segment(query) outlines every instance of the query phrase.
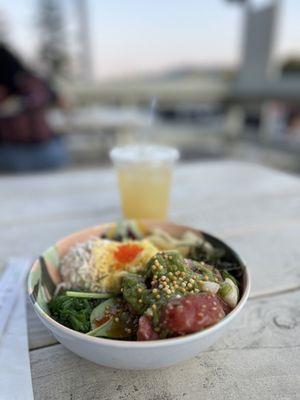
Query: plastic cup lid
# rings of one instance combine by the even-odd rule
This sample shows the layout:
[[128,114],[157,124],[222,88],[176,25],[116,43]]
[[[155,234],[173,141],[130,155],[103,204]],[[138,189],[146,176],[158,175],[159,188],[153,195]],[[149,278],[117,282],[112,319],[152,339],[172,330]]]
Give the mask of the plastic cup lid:
[[179,156],[179,151],[174,148],[166,146],[152,145],[126,145],[128,146],[117,147],[113,148],[110,152],[110,156],[112,160],[116,163],[128,163],[153,162],[174,162],[178,160]]

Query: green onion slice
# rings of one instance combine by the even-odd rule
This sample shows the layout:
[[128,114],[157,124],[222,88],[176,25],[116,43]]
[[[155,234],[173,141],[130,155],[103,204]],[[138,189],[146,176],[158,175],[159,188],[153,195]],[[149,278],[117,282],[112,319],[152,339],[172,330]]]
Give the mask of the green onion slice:
[[70,291],[66,291],[66,295],[70,297],[78,298],[97,299],[106,299],[110,298],[114,296],[114,294],[108,293],[96,293],[88,292]]

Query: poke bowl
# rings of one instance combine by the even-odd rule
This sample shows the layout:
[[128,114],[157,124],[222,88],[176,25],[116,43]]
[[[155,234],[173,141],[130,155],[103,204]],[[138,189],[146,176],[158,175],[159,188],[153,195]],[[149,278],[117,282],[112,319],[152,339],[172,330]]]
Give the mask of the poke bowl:
[[75,233],[62,239],[43,253],[33,264],[28,276],[27,288],[30,300],[39,318],[61,344],[74,353],[97,364],[118,369],[153,369],[166,367],[188,359],[205,350],[221,337],[245,305],[250,292],[250,278],[247,268],[239,256],[224,242],[209,234],[196,229],[163,221],[138,220],[101,224]]

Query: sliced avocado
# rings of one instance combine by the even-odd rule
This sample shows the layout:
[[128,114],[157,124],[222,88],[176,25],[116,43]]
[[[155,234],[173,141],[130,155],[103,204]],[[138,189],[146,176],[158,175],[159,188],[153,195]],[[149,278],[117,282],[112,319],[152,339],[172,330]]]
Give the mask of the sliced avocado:
[[107,319],[105,315],[106,310],[111,306],[115,305],[116,304],[116,300],[115,298],[111,298],[101,303],[96,307],[92,310],[92,312],[90,316],[90,321],[92,329],[99,327],[99,323],[100,323],[102,319],[103,321],[106,319],[105,323],[106,322],[107,322],[109,318]]
[[135,335],[137,330],[138,321],[137,317],[130,312],[123,301],[119,298],[112,298],[102,303],[93,310],[91,314],[91,325],[93,329],[89,332],[87,334],[91,336],[112,338],[113,339],[124,339],[129,338]]

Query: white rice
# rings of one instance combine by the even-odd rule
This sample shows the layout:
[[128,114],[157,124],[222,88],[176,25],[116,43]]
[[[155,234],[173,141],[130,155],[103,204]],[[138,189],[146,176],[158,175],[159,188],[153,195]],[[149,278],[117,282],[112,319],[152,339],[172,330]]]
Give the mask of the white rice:
[[81,289],[92,290],[94,285],[92,284],[93,280],[91,264],[91,256],[92,248],[95,243],[100,238],[92,238],[85,242],[79,243],[72,247],[69,251],[61,260],[60,266],[60,270],[63,281],[57,288],[58,291],[60,288],[69,289],[71,288],[76,289]]

